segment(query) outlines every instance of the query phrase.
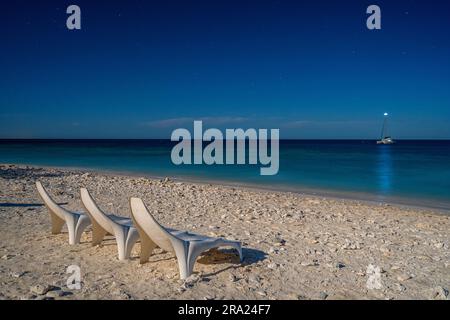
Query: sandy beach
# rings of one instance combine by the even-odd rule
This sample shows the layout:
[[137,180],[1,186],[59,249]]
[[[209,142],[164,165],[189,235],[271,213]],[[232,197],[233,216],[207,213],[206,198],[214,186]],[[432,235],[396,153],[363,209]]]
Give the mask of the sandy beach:
[[[433,209],[410,208],[395,205],[371,203],[357,200],[328,198],[288,192],[278,192],[237,187],[107,174],[68,169],[41,168],[28,166],[0,165],[0,299],[449,299],[450,279],[450,216]],[[148,263],[141,265],[138,258],[140,245],[135,245],[131,261],[118,261],[115,240],[110,237],[100,246],[90,245],[91,235],[89,231],[84,234],[80,245],[69,246],[67,232],[57,235],[50,234],[50,218],[33,184],[39,179],[59,203],[74,211],[84,211],[79,196],[79,187],[87,187],[104,211],[129,217],[129,196],[141,197],[163,225],[207,235],[239,240],[243,243],[244,262],[240,264],[234,251],[226,249],[213,250],[200,257],[195,266],[195,274],[186,281],[179,280],[177,264],[173,255],[157,250]],[[67,268],[71,265],[79,265],[82,275],[82,286],[80,290],[66,288]]]

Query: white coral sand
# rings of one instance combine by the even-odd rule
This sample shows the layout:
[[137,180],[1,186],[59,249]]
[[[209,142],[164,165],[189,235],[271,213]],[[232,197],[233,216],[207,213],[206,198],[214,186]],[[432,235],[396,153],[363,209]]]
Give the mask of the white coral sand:
[[[300,194],[255,190],[246,188],[151,179],[99,173],[88,173],[77,170],[0,165],[0,298],[8,299],[242,299],[447,299],[450,277],[450,217],[428,209],[405,208],[400,206],[316,197]],[[205,234],[236,239],[243,241],[245,261],[240,265],[233,250],[210,251],[196,263],[194,277],[187,282],[180,281],[176,261],[173,255],[157,250],[148,263],[139,265],[139,244],[134,247],[131,262],[118,261],[114,240],[110,238],[100,246],[93,247],[90,243],[90,232],[83,234],[81,245],[69,246],[66,234],[50,235],[50,219],[33,186],[36,179],[41,180],[57,200],[73,210],[82,210],[79,194],[80,186],[87,187],[106,211],[121,215],[129,215],[128,199],[132,196],[142,197],[164,225]],[[67,289],[67,268],[71,265],[78,265],[81,271],[81,290]],[[35,288],[45,288],[41,293]],[[373,271],[367,274],[369,265]]]

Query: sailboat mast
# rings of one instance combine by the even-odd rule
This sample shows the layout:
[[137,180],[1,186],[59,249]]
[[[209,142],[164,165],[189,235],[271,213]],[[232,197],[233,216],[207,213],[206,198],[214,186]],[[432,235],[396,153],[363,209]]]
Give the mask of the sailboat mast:
[[386,136],[387,128],[387,122],[388,114],[386,113],[384,114],[384,118],[381,134],[381,139],[384,139],[387,135]]
[[377,144],[382,145],[389,145],[394,143],[394,142],[388,133],[388,113],[384,113],[384,117],[382,129],[381,133],[381,137],[379,141],[377,141]]

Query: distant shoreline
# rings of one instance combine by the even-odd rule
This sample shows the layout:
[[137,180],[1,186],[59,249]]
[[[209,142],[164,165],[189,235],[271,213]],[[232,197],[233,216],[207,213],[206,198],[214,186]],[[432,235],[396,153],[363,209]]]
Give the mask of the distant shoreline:
[[67,166],[56,166],[36,165],[20,163],[0,163],[0,166],[6,166],[10,165],[19,166],[25,166],[37,169],[51,169],[65,171],[73,173],[74,172],[81,174],[86,173],[92,173],[103,174],[109,176],[134,177],[142,177],[159,180],[167,178],[174,181],[188,183],[194,183],[208,185],[208,184],[230,188],[237,188],[255,191],[281,193],[289,193],[317,197],[346,201],[361,202],[373,205],[384,206],[395,206],[407,209],[426,209],[435,210],[445,215],[450,215],[450,207],[446,204],[433,201],[418,200],[414,200],[410,198],[394,197],[393,196],[381,198],[369,193],[319,189],[304,187],[292,187],[280,185],[273,185],[269,186],[258,184],[202,178],[191,176],[180,176],[162,175],[107,169],[91,168]]

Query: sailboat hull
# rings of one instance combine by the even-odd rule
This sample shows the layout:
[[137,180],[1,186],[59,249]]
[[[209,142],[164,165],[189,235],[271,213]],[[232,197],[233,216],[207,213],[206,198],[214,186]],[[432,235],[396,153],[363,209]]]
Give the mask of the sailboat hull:
[[387,145],[392,144],[394,144],[394,141],[390,138],[386,138],[382,139],[378,141],[377,140],[377,144]]

